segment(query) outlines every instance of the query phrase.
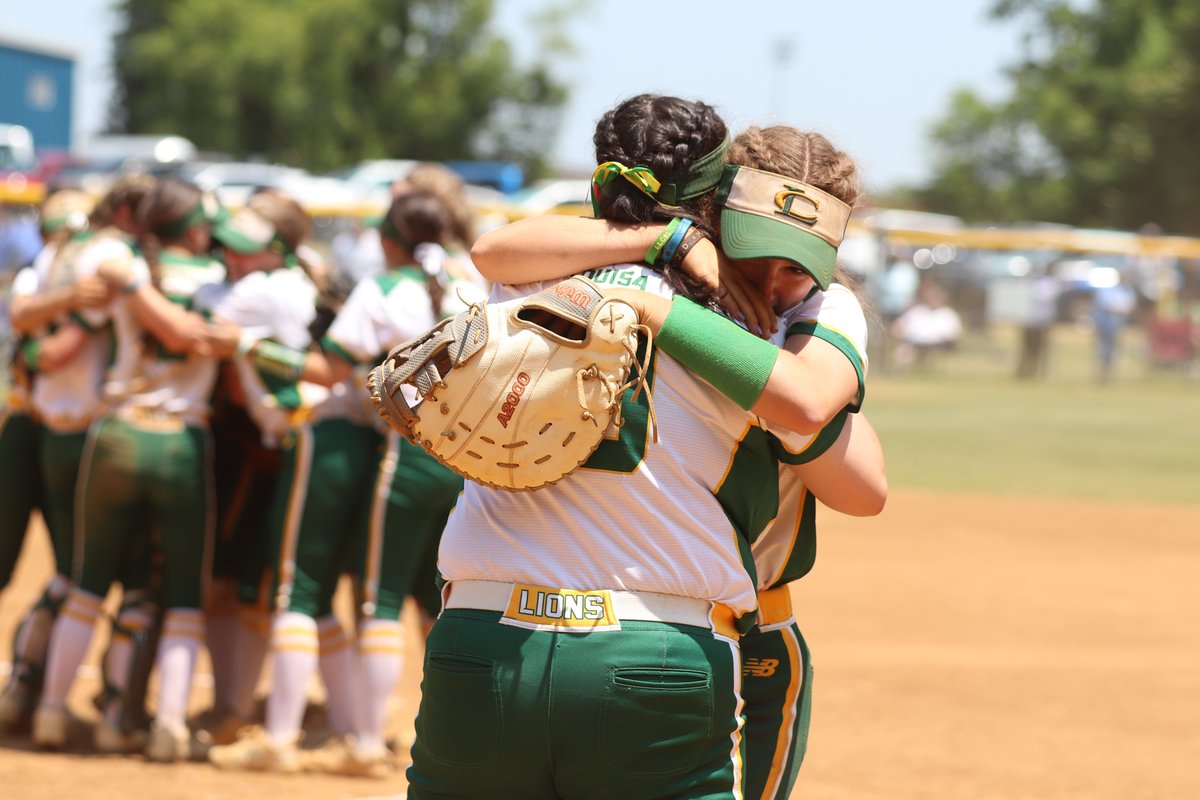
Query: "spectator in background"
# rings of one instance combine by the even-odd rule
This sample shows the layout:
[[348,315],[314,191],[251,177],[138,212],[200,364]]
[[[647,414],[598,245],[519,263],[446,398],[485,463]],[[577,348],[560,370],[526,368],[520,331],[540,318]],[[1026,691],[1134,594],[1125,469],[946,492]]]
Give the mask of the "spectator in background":
[[41,250],[43,245],[36,214],[30,208],[20,205],[0,202],[0,271],[12,272],[30,265]]
[[911,249],[904,247],[897,247],[892,249],[889,262],[883,272],[879,274],[872,287],[873,301],[883,320],[885,327],[889,327],[916,301],[920,278],[919,273],[913,261]]
[[956,346],[962,334],[961,320],[957,312],[948,305],[948,295],[938,283],[932,280],[924,280],[918,290],[916,302],[891,324],[890,332],[896,341],[894,356],[895,367],[903,369],[911,366],[926,367],[934,352],[949,350]]
[[877,342],[878,352],[871,356],[873,367],[886,372],[892,367],[892,340],[886,334],[902,314],[913,304],[920,281],[919,272],[914,263],[912,249],[906,246],[896,245],[889,248],[882,270],[872,273],[868,282],[868,287],[871,304],[878,313],[882,335],[872,337]]
[[1028,316],[1022,326],[1020,349],[1016,374],[1018,380],[1045,379],[1048,373],[1048,361],[1051,329],[1056,321],[1058,300],[1061,289],[1055,269],[1057,265],[1053,262],[1042,267],[1032,280],[1030,286],[1030,301]]
[[1116,354],[1119,334],[1137,307],[1137,297],[1129,282],[1128,276],[1122,271],[1117,271],[1118,280],[1114,285],[1098,288],[1094,295],[1091,315],[1096,336],[1097,352],[1097,380],[1103,384],[1111,381]]

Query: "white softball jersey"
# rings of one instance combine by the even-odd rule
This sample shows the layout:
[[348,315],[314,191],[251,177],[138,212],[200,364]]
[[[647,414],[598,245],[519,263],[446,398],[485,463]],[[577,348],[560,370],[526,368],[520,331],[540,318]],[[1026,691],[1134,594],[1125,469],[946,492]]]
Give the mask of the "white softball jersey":
[[[84,431],[101,409],[101,386],[113,346],[111,330],[107,324],[93,325],[94,316],[85,310],[64,316],[54,324],[63,325],[73,321],[87,328],[91,334],[80,350],[58,369],[38,374],[33,384],[30,402],[48,428],[61,434]],[[80,279],[94,274],[98,265],[109,257],[130,254],[129,248],[120,238],[103,234],[97,236],[86,235],[73,238],[60,247],[46,246],[29,269],[32,275],[14,284],[14,294],[35,295],[70,285]]]
[[[110,306],[116,338],[115,358],[104,383],[103,394],[108,412],[114,413],[124,410],[143,409],[174,415],[189,425],[200,426],[207,424],[211,397],[218,371],[218,359],[200,355],[171,353],[150,337],[134,316],[125,298],[117,298]],[[160,290],[174,302],[189,306],[200,286],[224,280],[224,267],[218,262],[203,256],[191,257],[165,252],[160,257],[162,269]],[[137,278],[149,279],[149,270],[145,260],[138,258],[132,261]]]
[[[209,314],[216,321],[236,324],[248,335],[258,339],[269,339],[297,350],[306,350],[312,341],[309,328],[316,314],[317,289],[300,267],[288,267],[269,271],[256,271],[244,276],[237,283],[224,282],[205,285],[198,290],[195,299],[195,308]],[[325,402],[330,394],[328,388],[305,382],[288,382],[260,371],[248,356],[233,358],[245,398],[246,410],[261,431],[265,447],[273,447],[307,412]]]
[[[815,527],[816,501],[790,465],[809,461],[824,452],[841,431],[841,426],[832,424],[825,430],[809,437],[762,424],[777,435],[783,447],[779,467],[779,513],[753,542],[752,548],[759,589],[770,588],[797,579],[811,569],[815,555]],[[854,293],[839,284],[832,284],[827,291],[817,293],[786,312],[774,341],[781,346],[789,335],[808,334],[828,342],[845,354],[859,375],[859,388],[854,409],[861,406],[865,390],[867,324],[861,305]]]
[[436,323],[423,271],[415,267],[403,267],[359,282],[343,304],[322,342],[322,346],[337,353],[356,367],[351,377],[336,388],[337,394],[314,414],[315,419],[335,414],[366,424],[377,425],[379,418],[366,387],[367,374],[393,347],[425,332]]
[[[468,481],[446,527],[439,554],[439,571],[446,580],[490,580],[578,590],[613,589],[661,593],[721,602],[740,615],[756,608],[756,589],[749,549],[750,534],[761,530],[777,510],[777,467],[768,436],[752,416],[666,354],[657,350],[652,360],[651,386],[657,441],[647,419],[645,400],[624,403],[625,425],[602,444],[585,465],[556,484],[531,492],[503,492]],[[599,286],[631,286],[668,298],[673,293],[656,272],[639,265],[620,265],[586,272]],[[536,292],[548,284],[494,287],[491,300],[498,302]]]

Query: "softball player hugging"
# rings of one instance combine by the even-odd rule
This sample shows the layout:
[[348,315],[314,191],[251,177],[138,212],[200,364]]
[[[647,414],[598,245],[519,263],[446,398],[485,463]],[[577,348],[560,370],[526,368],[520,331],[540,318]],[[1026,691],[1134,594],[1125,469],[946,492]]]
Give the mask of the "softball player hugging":
[[[48,425],[42,436],[42,468],[47,497],[47,524],[54,537],[69,555],[59,557],[60,567],[65,558],[72,580],[77,579],[77,477],[88,426],[101,411],[101,383],[112,352],[112,334],[103,309],[109,304],[110,289],[96,273],[99,265],[109,256],[126,257],[136,246],[133,241],[139,230],[135,210],[153,190],[156,182],[147,176],[130,176],[119,179],[98,203],[89,220],[89,228],[76,234],[59,249],[44,278],[45,292],[23,300],[17,314],[39,320],[57,313],[59,318],[51,322],[56,332],[38,340],[38,361],[46,372],[37,398],[47,414]],[[122,603],[113,622],[111,640],[102,661],[104,686],[97,702],[104,716],[94,730],[95,745],[100,752],[120,752],[141,747],[145,740],[131,740],[128,730],[145,727],[139,692],[136,702],[130,702],[129,685],[135,672],[149,673],[149,664],[135,664],[135,649],[144,651],[143,661],[153,658],[152,644],[148,641],[158,614],[150,595],[150,571],[148,559],[129,558],[121,565]],[[61,313],[57,299],[65,292],[93,298],[69,314]],[[56,746],[57,741],[40,741],[47,746]],[[49,643],[43,640],[41,656]]]
[[[50,194],[40,208],[40,230],[45,244],[31,266],[22,269],[13,280],[9,310],[13,328],[21,337],[15,352],[7,406],[0,421],[0,469],[6,477],[0,497],[0,591],[8,583],[22,546],[33,507],[39,507],[51,537],[56,571],[40,597],[18,625],[14,639],[12,672],[0,698],[0,729],[26,728],[40,693],[49,634],[70,584],[71,569],[73,488],[82,434],[98,402],[98,377],[101,363],[89,377],[86,365],[78,370],[79,333],[60,329],[74,326],[68,315],[108,301],[108,287],[98,278],[72,280],[69,258],[87,224],[94,202],[88,194],[66,190]],[[70,368],[64,372],[52,372],[64,364]],[[32,377],[44,373],[33,385]]]
[[[702,796],[734,798],[741,784],[738,632],[751,624],[756,599],[748,544],[738,532],[759,528],[755,508],[774,507],[775,464],[760,437],[747,437],[750,415],[657,350],[646,386],[654,393],[654,423],[644,394],[623,407],[625,422],[576,472],[535,492],[504,492],[468,482],[443,534],[438,563],[447,602],[428,638],[422,696],[409,776],[409,797],[566,797],[594,795],[628,798]],[[671,190],[671,202],[693,211],[720,178],[726,126],[709,106],[675,99],[642,97],[605,114],[596,132],[597,160],[634,165]],[[602,215],[645,222],[663,210],[629,183],[598,199]],[[677,284],[650,269],[616,266],[614,280],[668,298]],[[576,605],[581,594],[587,607],[604,607],[597,619],[566,618],[555,610]],[[499,300],[541,288],[496,286],[492,296]]]
[[[216,429],[218,463],[225,473],[218,473],[218,505],[222,510],[215,579],[229,584],[238,611],[215,614],[219,625],[234,623],[224,643],[209,644],[214,666],[214,707],[194,722],[200,753],[212,745],[230,744],[255,715],[255,693],[270,639],[272,596],[272,506],[282,464],[281,448],[329,391],[282,376],[269,363],[243,356],[227,361],[222,383],[222,403]],[[254,194],[245,207],[223,226],[220,239],[229,280],[204,286],[197,294],[196,303],[220,323],[238,326],[240,340],[250,342],[257,338],[303,350],[310,342],[317,294],[308,263],[296,252],[311,232],[313,222],[294,199],[276,192]],[[322,637],[321,668],[329,689],[331,714],[344,712],[349,652],[342,628],[331,615],[318,625],[329,634]]]
[[[266,726],[229,746],[212,748],[208,759],[221,768],[288,771],[300,769],[297,747],[306,700],[306,683],[316,668],[319,619],[332,619],[332,600],[340,575],[348,570],[360,575],[361,590],[358,666],[339,681],[326,674],[328,689],[346,691],[350,739],[312,758],[315,767],[343,773],[382,776],[390,769],[382,732],[387,700],[399,674],[402,637],[398,620],[401,603],[408,592],[420,539],[430,534],[424,521],[414,516],[399,522],[390,508],[394,476],[399,473],[395,441],[385,455],[362,371],[393,346],[432,327],[437,318],[429,284],[437,277],[416,264],[415,248],[445,241],[451,225],[448,211],[438,199],[424,192],[409,192],[395,199],[379,226],[388,270],[383,276],[361,282],[344,302],[317,351],[300,349],[267,339],[246,339],[244,353],[260,368],[293,381],[302,380],[330,387],[328,400],[312,409],[312,421],[294,429],[284,449],[283,478],[275,496],[280,555],[275,598],[278,612],[272,631],[273,685],[267,699]],[[423,482],[430,503],[444,504],[445,491],[434,474]],[[406,530],[415,532],[416,543],[408,544]],[[417,476],[418,470],[405,468],[405,476]]]
[[136,206],[142,256],[114,238],[97,257],[97,270],[120,294],[109,306],[85,314],[92,328],[112,323],[116,350],[103,383],[104,414],[91,425],[80,463],[76,533],[76,587],[72,589],[51,639],[45,689],[33,722],[33,741],[43,747],[61,747],[66,739],[68,715],[64,704],[76,671],[87,649],[109,585],[133,571],[149,571],[152,550],[161,552],[161,604],[165,612],[157,653],[159,683],[155,716],[145,750],[151,760],[173,761],[186,757],[190,746],[185,717],[194,665],[203,640],[202,603],[210,553],[211,525],[211,481],[207,427],[210,397],[218,368],[213,349],[224,345],[220,336],[198,315],[186,310],[199,286],[223,279],[224,268],[208,256],[211,225],[217,211],[194,186],[169,179],[161,182]]
[[[858,192],[853,163],[820,135],[777,127],[749,130],[735,138],[725,158],[748,168],[727,167],[716,196],[726,254],[737,259],[735,272],[726,264],[722,283],[713,248],[703,242],[682,265],[748,319],[781,314],[784,324],[772,343],[809,360],[815,377],[801,386],[827,389],[797,420],[804,429],[820,428],[816,435],[800,437],[767,424],[778,460],[779,512],[763,531],[751,530],[758,597],[758,623],[741,638],[746,752],[745,797],[786,798],[790,793],[805,749],[811,694],[811,663],[792,613],[786,584],[810,570],[815,554],[815,495],[835,510],[862,515],[879,513],[886,495],[882,450],[866,418],[846,413],[861,407],[865,369],[865,319],[855,296],[833,280],[837,245]],[[550,217],[519,223],[482,240],[474,253],[486,275],[510,281],[514,274],[545,278],[620,258],[637,258],[644,250],[651,264],[665,252],[678,253],[688,239],[678,231],[683,226],[624,228],[601,222]],[[728,330],[731,346],[740,341],[770,357],[744,330]],[[590,272],[599,283],[620,284],[624,275],[609,269]],[[612,168],[597,173],[600,180],[629,174]],[[691,362],[704,370],[703,353],[694,347]],[[669,352],[679,352],[679,341],[657,340]],[[776,213],[782,196],[795,212]],[[642,175],[629,182],[648,188]],[[564,268],[563,257],[569,250],[571,265]],[[606,191],[602,182],[593,193]]]

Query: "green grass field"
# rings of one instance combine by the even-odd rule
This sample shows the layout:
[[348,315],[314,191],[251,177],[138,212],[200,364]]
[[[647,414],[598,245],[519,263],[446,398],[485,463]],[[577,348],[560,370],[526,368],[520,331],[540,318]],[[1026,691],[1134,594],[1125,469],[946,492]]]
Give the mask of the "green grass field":
[[927,370],[869,375],[866,410],[883,441],[893,488],[1178,503],[1200,503],[1200,379],[1172,370],[1150,367],[1143,360],[1144,340],[1140,330],[1126,330],[1115,380],[1106,386],[1095,382],[1090,331],[1063,325],[1055,333],[1049,379],[1042,382],[1018,382],[1013,376],[1017,348],[1015,329],[995,328],[987,334],[970,333],[958,350],[941,356]]
[[971,334],[956,352],[944,354],[925,371],[870,375],[865,410],[884,440],[890,484],[896,488],[1178,503],[1200,503],[1200,381],[1181,370],[1148,366],[1143,359],[1144,339],[1140,330],[1126,330],[1114,381],[1104,386],[1096,382],[1090,331],[1061,326],[1055,333],[1049,379],[1042,382],[1018,382],[1013,375],[1017,349],[1015,329],[996,329],[987,334]]

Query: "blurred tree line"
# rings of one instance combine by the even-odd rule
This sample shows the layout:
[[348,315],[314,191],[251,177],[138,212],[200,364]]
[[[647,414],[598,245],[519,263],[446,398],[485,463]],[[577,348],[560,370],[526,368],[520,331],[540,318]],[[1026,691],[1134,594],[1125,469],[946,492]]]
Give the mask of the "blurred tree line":
[[571,3],[552,6],[530,27],[540,38],[535,64],[519,65],[513,47],[492,29],[493,0],[118,0],[116,7],[123,22],[114,43],[115,94],[109,124],[114,132],[169,133],[189,137],[200,149],[283,162],[322,172],[369,158],[411,158],[425,160],[475,158],[519,161],[532,176],[543,172],[567,95],[549,62],[572,51],[562,28]]
[[1023,52],[1010,70],[1012,96],[992,103],[967,90],[951,97],[945,116],[933,127],[935,178],[915,194],[928,209],[957,214],[973,221],[1051,221],[1094,227],[1137,229],[1150,222],[1171,233],[1200,235],[1200,2],[1190,0],[996,0],[990,13],[996,20],[1024,23]]

